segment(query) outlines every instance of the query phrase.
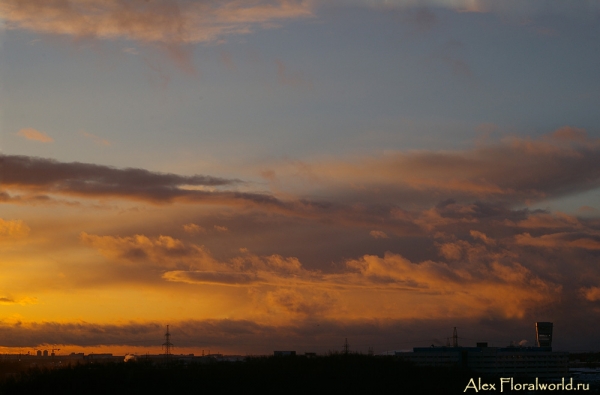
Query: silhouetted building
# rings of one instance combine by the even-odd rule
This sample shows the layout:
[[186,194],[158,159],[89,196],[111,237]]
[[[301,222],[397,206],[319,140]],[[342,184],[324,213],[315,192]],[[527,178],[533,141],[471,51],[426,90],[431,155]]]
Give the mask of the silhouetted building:
[[492,347],[427,347],[425,348],[414,348],[412,352],[395,352],[397,356],[421,366],[461,366],[485,375],[501,375],[505,377],[535,377],[546,378],[563,377],[568,375],[568,352],[552,352],[550,348],[528,347],[508,347],[504,348]]
[[274,356],[294,356],[296,355],[296,351],[274,351]]
[[538,347],[552,347],[552,343],[553,323],[549,322],[536,322],[536,343]]
[[112,353],[103,353],[99,354],[89,354],[83,357],[86,362],[111,362],[109,361],[115,362],[119,362],[123,361],[124,357],[122,356],[115,356],[114,357]]
[[475,347],[433,347],[414,348],[412,352],[395,352],[396,356],[414,363],[420,366],[456,366],[468,368],[483,375],[501,375],[505,377],[525,377],[556,378],[568,376],[569,353],[565,352],[553,352],[551,347],[552,331],[552,323],[537,322],[536,329],[538,347],[488,347],[487,343],[481,342]]

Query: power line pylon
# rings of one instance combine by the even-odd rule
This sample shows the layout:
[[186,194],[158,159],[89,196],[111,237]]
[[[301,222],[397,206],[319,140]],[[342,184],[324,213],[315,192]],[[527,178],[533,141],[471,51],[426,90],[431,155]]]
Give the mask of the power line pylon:
[[453,347],[458,347],[458,340],[457,329],[458,328],[454,327],[453,334]]
[[344,347],[343,345],[344,354],[347,355],[349,354],[349,350],[350,348],[347,338],[345,338]]
[[169,325],[167,325],[167,330],[165,335],[165,341],[162,345],[165,350],[165,356],[166,360],[169,360],[171,356],[171,349],[174,345],[170,342],[170,338],[171,334],[169,332]]

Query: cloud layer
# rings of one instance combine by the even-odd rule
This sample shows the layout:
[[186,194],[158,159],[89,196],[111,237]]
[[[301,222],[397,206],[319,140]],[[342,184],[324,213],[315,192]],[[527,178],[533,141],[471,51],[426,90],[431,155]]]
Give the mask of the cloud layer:
[[230,35],[247,34],[257,28],[267,28],[280,21],[291,19],[310,17],[312,14],[311,1],[293,0],[278,0],[274,1],[258,0],[197,1],[135,0],[55,0],[51,1],[37,0],[5,0],[0,5],[0,17],[6,21],[8,29],[25,29],[40,33],[109,39],[123,39],[179,45],[190,43],[204,43],[215,42]]
[[[314,190],[325,191],[328,200],[303,198],[281,200],[280,193],[269,194],[262,192],[236,192],[233,187],[242,183],[236,179],[225,179],[207,176],[184,176],[155,173],[140,169],[121,169],[82,163],[62,163],[51,160],[21,156],[2,156],[5,189],[23,190],[94,197],[109,196],[165,202],[181,199],[191,201],[207,201],[213,200],[234,201],[244,200],[279,210],[293,211],[300,215],[334,215],[351,211],[364,217],[372,215],[386,204],[389,211],[396,205],[395,217],[400,220],[407,206],[417,204],[425,208],[450,198],[460,203],[476,200],[501,205],[525,204],[591,190],[600,187],[600,140],[588,138],[584,130],[570,127],[564,127],[538,139],[506,138],[500,142],[462,151],[421,151],[390,153],[382,157],[361,157],[351,162],[279,163],[273,168],[261,169],[261,174],[269,174],[267,180],[288,196]],[[357,210],[357,204],[362,205],[362,210]]]
[[537,139],[511,137],[492,144],[482,145],[465,151],[420,151],[389,153],[382,157],[356,158],[351,162],[284,163],[277,169],[268,169],[271,179],[299,178],[304,182],[303,186],[316,184],[323,188],[331,186],[356,199],[362,197],[382,202],[386,200],[423,201],[430,204],[444,196],[465,200],[476,199],[509,203],[533,202],[547,198],[575,193],[600,187],[600,140],[588,138],[585,130],[569,127],[564,127]]
[[[4,0],[0,5],[0,16],[10,29],[25,29],[40,33],[109,39],[122,39],[169,44],[213,43],[232,35],[248,34],[257,29],[271,28],[284,21],[312,17],[316,14],[318,7],[330,3],[313,0],[229,0],[216,2],[199,0],[179,0],[175,1],[157,0],[69,0],[61,1],[25,0]],[[503,14],[531,15],[551,11],[558,14],[575,15],[592,14],[600,10],[598,5],[593,2],[583,2],[561,6],[554,3],[550,6],[544,1],[523,2],[508,0],[497,1],[489,0],[439,0],[417,1],[412,0],[378,1],[357,0],[352,2],[337,2],[340,6],[357,5],[386,9],[395,8],[416,8],[422,10],[426,7],[436,7],[447,8],[461,12],[495,12]],[[418,17],[420,25],[432,24],[432,13],[428,16],[421,12]]]
[[[29,345],[53,342],[85,346],[115,344],[126,345],[133,341],[126,332],[140,325],[141,337],[161,326],[156,322],[168,320],[189,329],[185,344],[200,345],[230,339],[230,348],[257,350],[247,346],[248,341],[269,352],[269,339],[282,339],[282,344],[320,344],[319,348],[344,332],[371,331],[364,336],[384,343],[393,326],[420,333],[430,323],[440,331],[445,326],[472,325],[478,333],[494,334],[490,326],[527,330],[536,320],[553,322],[573,336],[600,313],[600,222],[588,208],[585,216],[527,208],[528,203],[583,193],[599,187],[600,143],[582,130],[566,126],[538,139],[511,138],[461,151],[395,152],[380,156],[309,163],[283,162],[250,171],[269,176],[270,192],[251,189],[266,184],[210,176],[185,176],[96,165],[3,155],[3,206],[11,209],[11,217],[0,221],[0,246],[6,260],[2,269],[13,280],[3,282],[3,306],[18,315],[30,309],[32,318],[7,320],[1,330],[12,340],[8,343]],[[30,213],[34,196],[46,196],[47,200],[35,200],[35,209],[44,211],[54,200],[66,197],[82,204],[61,206],[51,221]],[[46,302],[69,298],[66,320],[48,319]],[[106,324],[123,319],[123,312],[140,312],[134,318],[143,324]],[[118,293],[119,307],[108,311],[102,299]],[[215,334],[204,338],[188,328],[205,328]],[[15,335],[14,321],[22,322],[22,338]],[[9,295],[30,295],[37,305]],[[295,340],[285,343],[285,332]],[[38,281],[32,273],[45,273]],[[71,341],[59,334],[68,331]],[[130,211],[119,207],[124,202]]]
[[[328,320],[310,321],[299,321],[282,327],[262,324],[245,320],[216,319],[212,320],[184,320],[170,323],[171,338],[176,350],[194,352],[198,356],[202,352],[246,354],[272,354],[273,349],[293,349],[299,353],[310,352],[324,353],[341,350],[346,337],[350,342],[351,350],[366,353],[370,347],[377,353],[388,351],[409,349],[415,344],[426,346],[433,344],[438,346],[445,345],[456,321],[422,319],[414,321],[378,320],[366,320],[342,323]],[[160,353],[166,323],[157,321],[133,322],[118,324],[97,324],[83,321],[68,323],[50,322],[4,322],[0,324],[0,333],[5,347],[42,348],[52,345],[61,345],[61,349],[79,352],[86,347],[103,346],[106,351],[117,346],[128,346],[122,352],[137,350],[141,353]],[[523,323],[517,320],[499,321],[470,321],[460,321],[464,325],[459,328],[459,344],[467,344],[473,336],[476,340],[485,341],[492,346],[504,346],[526,340],[528,344],[535,344],[535,326],[531,323]],[[593,333],[561,327],[562,335],[573,336]],[[561,343],[560,337],[555,337],[555,343]]]
[[[147,271],[153,268],[164,280],[189,284],[246,287],[253,294],[252,312],[278,310],[280,317],[325,315],[339,319],[350,317],[368,319],[376,316],[415,319],[425,310],[438,317],[478,317],[483,315],[508,318],[521,317],[542,303],[551,304],[560,298],[562,286],[553,281],[563,280],[534,273],[535,266],[524,265],[510,246],[513,242],[509,239],[500,244],[480,232],[471,231],[471,237],[461,240],[446,237],[436,243],[439,259],[414,263],[397,254],[386,253],[382,256],[365,255],[357,259],[347,260],[343,270],[332,273],[306,269],[297,258],[277,255],[259,256],[246,251],[226,261],[217,260],[204,246],[186,243],[168,236],[161,236],[153,239],[140,235],[129,237],[95,236],[84,233],[80,236],[82,242],[98,250],[106,258]],[[369,310],[364,301],[378,299],[382,304],[377,311]],[[350,300],[359,294],[363,301],[350,307]],[[410,302],[410,306],[390,307]]]

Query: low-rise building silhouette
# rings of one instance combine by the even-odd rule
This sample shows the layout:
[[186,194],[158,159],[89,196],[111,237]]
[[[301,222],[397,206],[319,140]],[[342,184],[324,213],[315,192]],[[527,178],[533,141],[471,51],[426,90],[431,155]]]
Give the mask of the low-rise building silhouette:
[[507,347],[488,347],[487,343],[477,343],[477,347],[433,347],[422,347],[414,348],[412,352],[395,352],[396,356],[414,363],[420,366],[459,366],[468,368],[480,374],[493,376],[500,375],[507,377],[528,377],[551,378],[563,377],[568,375],[569,354],[565,352],[554,352],[551,347],[552,335],[552,323],[542,322],[536,323],[537,344],[544,346],[532,347],[511,346]]

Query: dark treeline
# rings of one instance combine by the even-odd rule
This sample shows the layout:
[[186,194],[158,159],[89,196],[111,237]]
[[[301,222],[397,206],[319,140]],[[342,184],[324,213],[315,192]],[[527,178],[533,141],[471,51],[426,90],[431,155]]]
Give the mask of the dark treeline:
[[[83,364],[52,369],[36,367],[11,375],[0,382],[0,394],[38,394],[49,393],[72,394],[151,394],[159,393],[188,394],[219,394],[251,391],[260,393],[361,394],[463,394],[469,379],[479,376],[463,369],[433,368],[418,367],[393,357],[379,357],[351,354],[307,358],[299,356],[250,358],[243,362],[179,363],[158,364],[143,360],[125,363],[105,363]],[[476,393],[473,389],[466,393]]]
[[451,369],[430,369],[418,368],[392,357],[372,357],[361,355],[332,355],[321,357],[274,357],[250,358],[243,362],[223,362],[180,364],[176,362],[168,364],[155,364],[143,361],[122,363],[85,364],[53,369],[33,368],[4,379],[0,386],[0,394],[34,394],[38,393],[85,394],[150,394],[159,393],[198,394],[230,393],[253,390],[263,393],[381,393],[385,392],[413,394],[450,394],[461,393],[470,376],[467,371]]

